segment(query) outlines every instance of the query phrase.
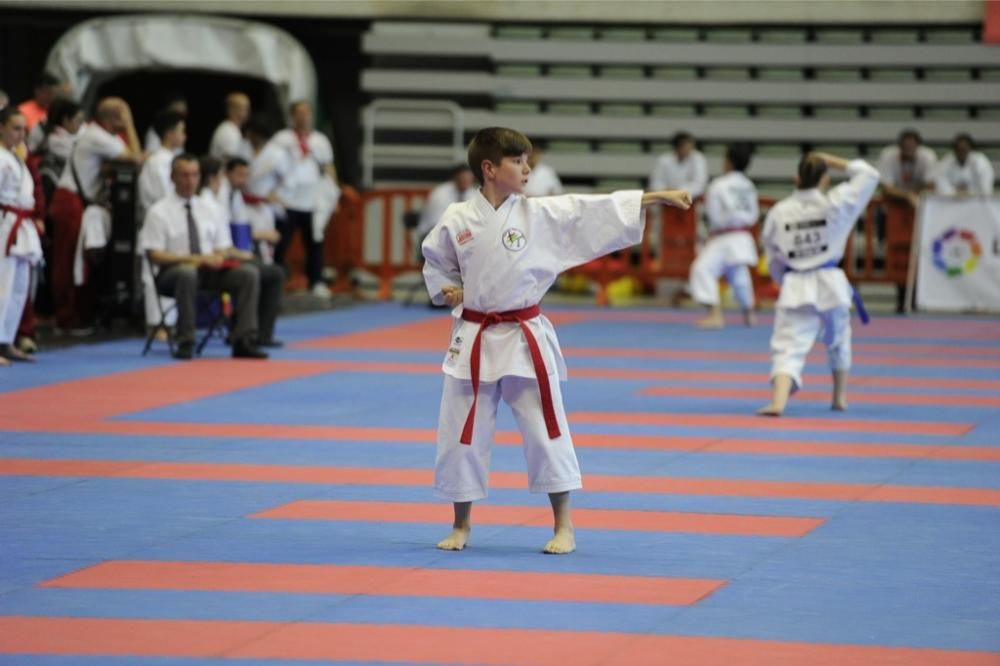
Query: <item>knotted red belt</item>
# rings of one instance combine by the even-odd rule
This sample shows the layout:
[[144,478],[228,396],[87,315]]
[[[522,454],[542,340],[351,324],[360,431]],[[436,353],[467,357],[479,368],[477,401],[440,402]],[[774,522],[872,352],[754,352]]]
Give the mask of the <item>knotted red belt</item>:
[[713,238],[719,236],[734,233],[742,232],[751,233],[752,231],[752,226],[743,226],[739,227],[733,227],[715,230],[710,231],[709,236]]
[[502,322],[516,322],[520,327],[527,343],[540,392],[543,414],[549,437],[553,440],[561,435],[554,407],[548,375],[542,355],[536,339],[526,322],[540,315],[540,307],[536,305],[524,309],[493,313],[485,313],[463,308],[462,320],[480,324],[471,349],[471,376],[474,398],[461,435],[460,444],[471,445],[480,380],[481,338],[486,328]]
[[34,210],[14,207],[4,204],[0,204],[0,210],[4,213],[13,213],[15,216],[15,221],[10,231],[5,244],[4,256],[9,256],[12,248],[16,241],[19,230],[24,220],[29,219],[33,216]]

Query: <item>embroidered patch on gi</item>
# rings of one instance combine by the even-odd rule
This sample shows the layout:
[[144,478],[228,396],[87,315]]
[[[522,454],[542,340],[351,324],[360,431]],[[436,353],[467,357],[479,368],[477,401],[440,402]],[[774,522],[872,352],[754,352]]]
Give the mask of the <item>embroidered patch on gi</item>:
[[502,242],[505,248],[511,251],[516,252],[521,250],[526,246],[527,238],[521,230],[512,227],[506,230],[502,235]]
[[460,349],[456,347],[449,347],[447,354],[446,363],[450,365],[455,364],[460,353]]
[[471,231],[466,229],[459,232],[456,237],[456,240],[459,245],[464,245],[473,240],[473,235]]

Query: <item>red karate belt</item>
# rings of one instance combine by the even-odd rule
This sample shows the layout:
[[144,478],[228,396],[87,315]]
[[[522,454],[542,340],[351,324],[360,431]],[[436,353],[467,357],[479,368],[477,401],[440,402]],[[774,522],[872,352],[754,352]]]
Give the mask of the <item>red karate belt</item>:
[[460,444],[471,445],[480,381],[481,339],[486,328],[502,322],[516,322],[520,327],[527,342],[540,392],[543,414],[550,440],[561,436],[554,407],[548,375],[542,355],[536,339],[526,322],[539,316],[541,312],[539,305],[511,311],[485,313],[463,308],[462,320],[480,324],[473,344],[471,355],[471,376],[474,398],[461,435]]
[[732,227],[710,231],[709,236],[712,238],[728,234],[741,232],[752,233],[752,226],[742,226],[740,227]]
[[241,192],[245,203],[248,205],[257,205],[269,203],[268,198],[252,194],[248,192]]
[[0,209],[4,214],[12,212],[15,216],[15,221],[6,240],[4,252],[4,256],[9,256],[12,248],[16,241],[19,230],[22,224],[25,219],[30,219],[35,212],[30,209],[19,208],[0,203]]

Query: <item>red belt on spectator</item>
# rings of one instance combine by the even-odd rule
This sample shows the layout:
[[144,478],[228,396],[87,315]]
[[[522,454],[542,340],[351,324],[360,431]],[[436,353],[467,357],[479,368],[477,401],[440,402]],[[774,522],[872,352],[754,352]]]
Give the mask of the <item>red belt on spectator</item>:
[[536,339],[526,322],[540,315],[541,311],[539,305],[512,311],[485,313],[463,308],[462,320],[480,324],[471,351],[471,374],[474,398],[459,441],[467,446],[471,444],[480,380],[481,338],[486,328],[502,322],[516,322],[520,327],[527,342],[540,392],[543,414],[549,437],[555,439],[561,435],[554,407],[548,375],[542,355]]
[[743,226],[739,227],[733,227],[715,230],[710,231],[709,236],[713,238],[715,237],[732,233],[744,232],[749,233],[752,231],[752,226]]
[[34,210],[14,207],[4,204],[0,204],[0,210],[4,213],[13,213],[15,216],[15,221],[10,231],[5,244],[4,256],[9,256],[11,249],[16,242],[19,230],[24,220],[29,219],[33,216]]
[[267,197],[260,196],[252,194],[248,192],[242,192],[242,194],[244,201],[247,205],[258,205],[268,203],[269,201]]

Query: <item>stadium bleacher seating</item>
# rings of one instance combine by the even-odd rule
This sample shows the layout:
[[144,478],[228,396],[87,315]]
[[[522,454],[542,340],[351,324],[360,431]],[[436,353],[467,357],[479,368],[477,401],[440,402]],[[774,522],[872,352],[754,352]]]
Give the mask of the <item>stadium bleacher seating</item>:
[[[1000,160],[1000,86],[989,84],[1000,79],[1000,49],[979,44],[978,26],[875,29],[767,27],[745,28],[665,27],[661,28],[453,24],[377,21],[362,40],[372,64],[362,72],[362,89],[374,100],[440,100],[459,104],[465,138],[478,127],[498,125],[516,126],[547,150],[547,161],[576,189],[602,188],[609,184],[637,186],[643,183],[658,153],[666,149],[670,135],[681,129],[694,133],[707,156],[712,174],[720,172],[723,145],[734,140],[752,140],[757,151],[750,173],[764,192],[786,190],[796,157],[805,149],[830,148],[874,158],[905,126],[918,128],[930,146],[943,150],[957,132],[969,132],[994,162]],[[373,181],[432,183],[454,161],[453,120],[446,114],[404,110],[380,113],[375,126],[365,128],[374,139],[365,159],[374,160]]]

